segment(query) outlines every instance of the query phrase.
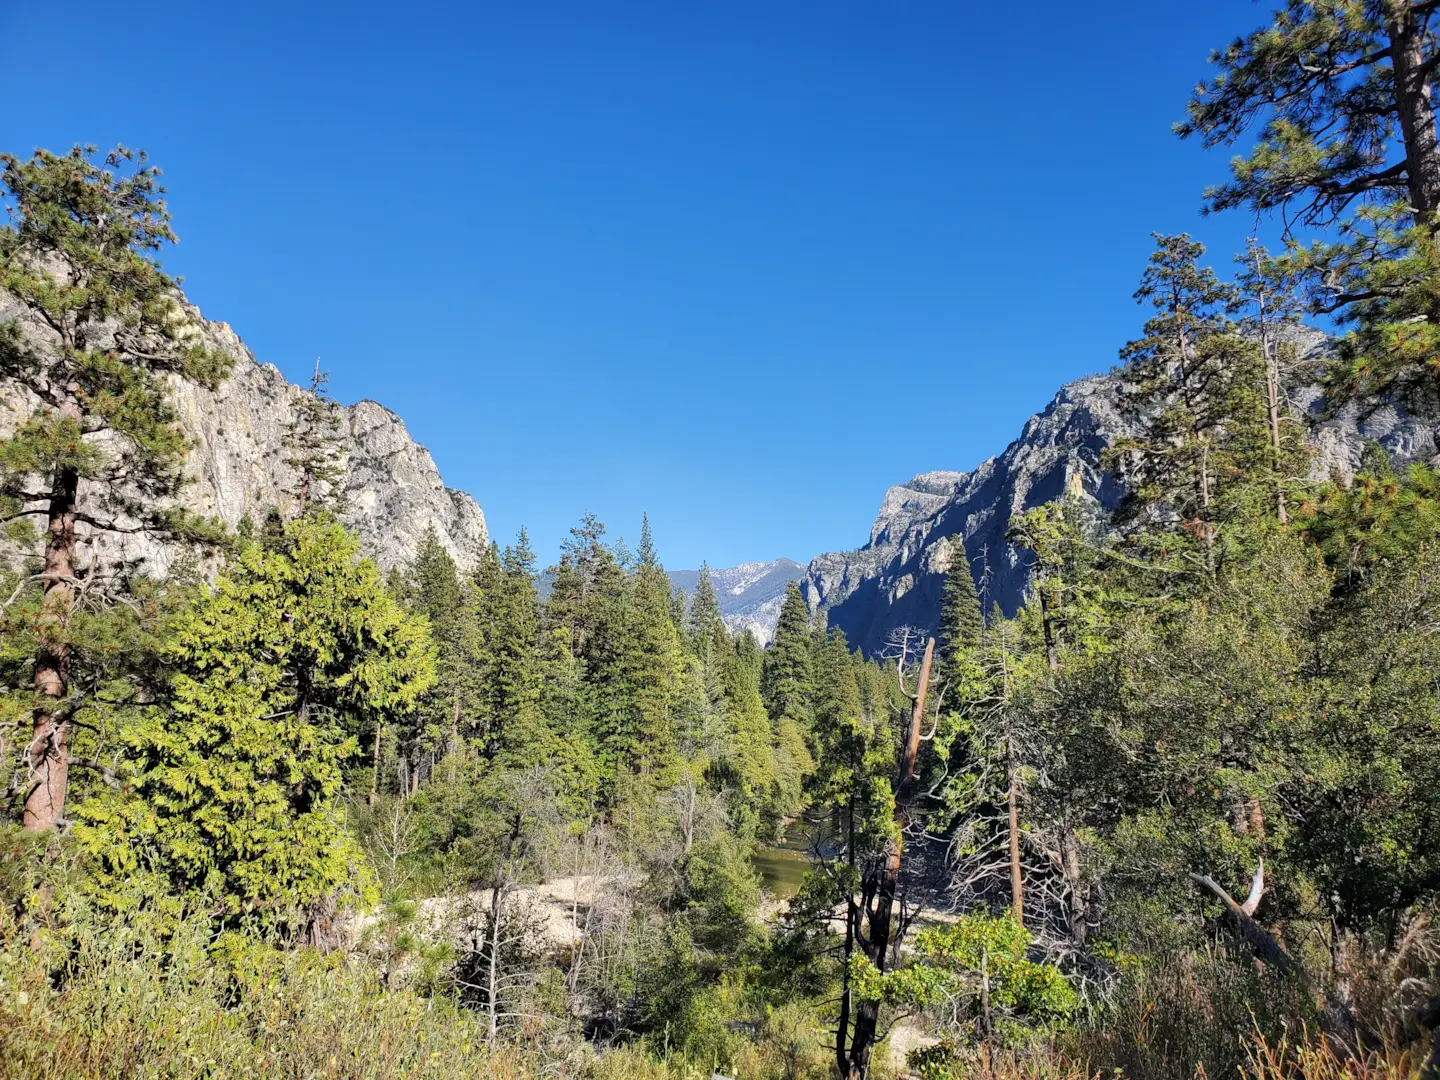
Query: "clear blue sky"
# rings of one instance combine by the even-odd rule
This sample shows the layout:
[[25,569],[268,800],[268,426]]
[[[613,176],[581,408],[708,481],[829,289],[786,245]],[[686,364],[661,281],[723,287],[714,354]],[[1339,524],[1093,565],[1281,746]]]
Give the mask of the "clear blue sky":
[[1108,367],[1143,316],[1129,298],[1150,248],[1149,231],[1192,231],[1226,264],[1252,224],[1241,216],[1201,219],[1200,190],[1224,175],[1227,152],[1206,152],[1169,134],[1212,48],[1264,21],[1269,7],[1244,0],[982,3],[977,0],[637,2],[114,4],[0,3],[0,61],[7,87],[0,147],[13,152],[85,142],[144,146],[165,170],[181,244],[165,258],[209,317],[230,322],[257,354],[299,381],[320,356],[342,401],[371,397],[396,410],[434,455],[448,484],[473,493],[502,541],[526,524],[545,559],[580,513],[591,509],[632,542],[648,509],[663,559],[674,567],[813,555],[862,543],[885,488],[927,469],[968,469],[1004,447],[1065,380]]

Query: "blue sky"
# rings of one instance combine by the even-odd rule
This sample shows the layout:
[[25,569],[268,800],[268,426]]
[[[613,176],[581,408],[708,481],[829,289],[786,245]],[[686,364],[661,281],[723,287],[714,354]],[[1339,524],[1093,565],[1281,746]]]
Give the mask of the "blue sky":
[[0,4],[0,58],[9,91],[0,120],[0,148],[14,152],[86,142],[143,146],[164,169],[181,242],[165,259],[209,317],[230,322],[259,357],[300,381],[320,356],[342,401],[371,397],[394,409],[433,454],[448,484],[473,493],[502,541],[526,524],[543,559],[587,509],[632,541],[647,510],[664,560],[674,567],[813,555],[862,543],[886,487],[930,469],[967,469],[1003,448],[1064,381],[1108,367],[1144,316],[1130,299],[1155,231],[1192,231],[1224,265],[1254,225],[1242,215],[1201,219],[1200,190],[1224,176],[1227,151],[1208,152],[1169,133],[1212,48],[1264,21],[1269,6],[1246,0],[967,2],[639,2],[166,4]]

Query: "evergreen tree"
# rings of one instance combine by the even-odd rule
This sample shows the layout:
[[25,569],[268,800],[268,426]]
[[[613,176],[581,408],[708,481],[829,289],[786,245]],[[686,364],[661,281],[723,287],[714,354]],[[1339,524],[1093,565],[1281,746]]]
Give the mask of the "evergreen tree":
[[797,583],[789,582],[778,618],[775,636],[766,652],[761,687],[767,710],[773,723],[778,726],[783,720],[803,733],[808,740],[811,730],[811,714],[815,689],[812,677],[811,660],[814,639],[808,610]]
[[724,714],[728,722],[728,744],[716,785],[731,792],[731,812],[743,831],[775,825],[784,814],[799,803],[799,777],[794,772],[782,777],[770,723],[760,693],[761,654],[751,634],[741,634],[732,639],[714,636],[707,652],[718,661]]
[[323,515],[287,526],[285,551],[250,545],[180,622],[168,650],[174,673],[171,695],[161,710],[147,710],[126,735],[128,782],[78,806],[82,844],[101,860],[100,884],[117,902],[127,876],[158,879],[177,892],[218,901],[228,918],[311,903],[346,886],[358,859],[336,804],[346,766],[358,753],[357,735],[383,716],[411,709],[434,680],[433,657],[424,621],[407,615],[390,597],[374,564],[358,558],[357,542]]
[[1288,229],[1339,227],[1340,240],[1293,246],[1287,260],[1309,286],[1313,311],[1336,315],[1356,331],[1344,341],[1332,379],[1332,392],[1343,398],[1399,394],[1432,409],[1437,402],[1436,368],[1431,361],[1440,346],[1440,257],[1440,148],[1432,100],[1433,71],[1440,53],[1431,23],[1435,8],[1422,0],[1287,0],[1268,24],[1211,55],[1219,74],[1197,89],[1178,133],[1212,146],[1233,144],[1258,127],[1258,138],[1250,150],[1232,160],[1230,182],[1206,191],[1210,209],[1246,208],[1256,213],[1281,212]]
[[[165,383],[172,376],[214,388],[229,372],[232,359],[206,343],[193,311],[185,306],[175,283],[161,271],[155,253],[175,239],[156,170],[143,155],[120,146],[102,157],[91,147],[64,155],[39,150],[27,161],[1,154],[3,195],[11,220],[0,232],[0,283],[23,314],[0,325],[0,378],[26,391],[36,403],[30,418],[0,444],[0,512],[11,523],[43,519],[45,541],[34,620],[38,630],[33,672],[32,728],[24,787],[24,824],[31,830],[46,830],[63,820],[70,759],[67,742],[78,703],[69,701],[74,668],[82,662],[68,629],[78,588],[94,603],[123,593],[129,576],[123,566],[77,561],[82,533],[101,539],[137,531],[172,540],[217,538],[217,533],[172,507],[181,486],[185,446]],[[33,540],[33,530],[15,534],[16,539]]]
[[627,678],[633,729],[624,737],[630,744],[623,750],[630,763],[644,775],[654,775],[659,783],[674,760],[675,715],[674,710],[677,683],[682,665],[679,636],[669,610],[670,584],[656,551],[647,515],[642,520],[642,529],[633,581],[633,654],[628,660]]
[[1128,490],[1119,518],[1140,533],[1167,532],[1170,546],[1181,536],[1197,542],[1205,571],[1214,574],[1218,530],[1229,512],[1227,483],[1234,480],[1264,444],[1255,437],[1259,420],[1256,348],[1236,333],[1224,314],[1235,292],[1197,263],[1205,248],[1186,236],[1157,236],[1158,242],[1135,299],[1152,303],[1156,314],[1144,324],[1145,336],[1126,345],[1120,354],[1125,361],[1124,408],[1145,429],[1141,435],[1116,441],[1106,457],[1121,468]]
[[506,548],[497,560],[486,562],[496,572],[487,583],[477,579],[476,593],[482,605],[478,625],[484,627],[485,641],[479,675],[488,697],[485,707],[491,732],[485,752],[510,769],[528,769],[554,762],[556,748],[552,734],[541,713],[541,672],[538,653],[538,599],[533,580],[533,553],[523,530],[514,545]]
[[462,585],[460,573],[453,558],[441,543],[433,525],[428,525],[414,560],[406,574],[402,585],[404,598],[408,606],[428,619],[435,639],[443,648],[453,646],[461,629]]
[[340,407],[329,396],[327,389],[330,372],[321,371],[318,358],[309,388],[298,393],[294,417],[288,426],[284,442],[287,453],[285,463],[299,475],[296,490],[298,514],[304,516],[313,506],[335,511],[339,501],[338,485],[346,472],[341,464],[340,425]]
[[942,592],[939,633],[941,664],[940,673],[943,680],[948,681],[953,677],[961,654],[977,647],[983,634],[984,622],[969,560],[961,537],[957,535],[951,539],[951,557]]
[[723,632],[724,626],[718,599],[707,563],[701,563],[694,595],[690,600],[687,627],[691,643],[697,650],[706,648],[718,629]]

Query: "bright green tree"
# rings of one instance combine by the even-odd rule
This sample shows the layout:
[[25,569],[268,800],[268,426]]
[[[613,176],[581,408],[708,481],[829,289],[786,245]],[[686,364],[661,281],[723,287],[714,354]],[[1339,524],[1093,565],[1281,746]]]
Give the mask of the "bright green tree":
[[433,653],[425,621],[408,615],[390,596],[375,565],[358,557],[357,542],[323,514],[288,525],[282,550],[250,545],[178,623],[167,653],[175,671],[169,699],[143,715],[125,734],[126,784],[78,807],[80,843],[98,858],[101,891],[113,900],[121,897],[127,876],[159,881],[171,892],[205,897],[230,918],[310,904],[352,882],[357,855],[336,805],[345,767],[358,753],[357,733],[374,726],[376,716],[412,709],[434,680]]
[[[165,381],[173,376],[213,388],[228,374],[232,359],[206,342],[197,316],[159,266],[155,253],[175,240],[156,169],[140,154],[120,146],[105,155],[77,147],[65,156],[38,150],[28,161],[1,154],[3,197],[11,220],[0,232],[0,282],[13,314],[0,323],[0,378],[26,392],[34,404],[30,418],[0,444],[0,514],[13,525],[35,517],[44,523],[44,559],[27,574],[41,590],[34,602],[35,643],[24,817],[27,829],[46,830],[64,819],[70,757],[66,742],[81,702],[70,702],[73,678],[85,662],[68,630],[77,590],[83,587],[91,603],[123,594],[129,577],[123,565],[94,558],[77,562],[83,534],[111,542],[135,532],[172,540],[217,538],[217,534],[174,508],[173,497],[182,489],[185,446]],[[24,530],[15,537],[33,541],[34,531]]]
[[773,640],[766,651],[761,687],[766,706],[773,722],[778,724],[782,718],[793,724],[809,738],[811,727],[811,716],[815,691],[811,667],[815,636],[811,626],[808,608],[796,582],[789,582],[786,588]]
[[723,632],[724,626],[718,599],[708,565],[703,562],[699,571],[694,596],[690,599],[687,625],[688,633],[693,646],[698,651],[705,649],[715,639],[717,628]]

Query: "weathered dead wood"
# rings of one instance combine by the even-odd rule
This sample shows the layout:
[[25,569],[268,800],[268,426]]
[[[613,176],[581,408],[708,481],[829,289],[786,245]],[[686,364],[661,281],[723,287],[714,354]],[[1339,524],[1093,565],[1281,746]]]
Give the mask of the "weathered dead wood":
[[1275,936],[1263,927],[1254,917],[1264,890],[1264,870],[1262,861],[1253,877],[1250,892],[1243,904],[1235,901],[1224,888],[1207,875],[1192,873],[1188,876],[1195,884],[1204,888],[1220,899],[1242,937],[1262,959],[1307,981],[1304,971]]

